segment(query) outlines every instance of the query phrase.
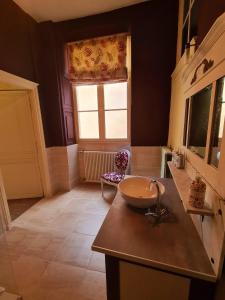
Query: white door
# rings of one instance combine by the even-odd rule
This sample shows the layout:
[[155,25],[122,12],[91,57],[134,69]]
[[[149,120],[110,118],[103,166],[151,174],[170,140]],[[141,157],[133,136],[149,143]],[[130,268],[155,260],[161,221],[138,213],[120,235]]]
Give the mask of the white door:
[[2,173],[6,194],[8,199],[14,199],[38,197],[43,195],[40,173],[37,156],[37,151],[35,141],[35,137],[28,94],[26,91],[0,91],[0,166]]

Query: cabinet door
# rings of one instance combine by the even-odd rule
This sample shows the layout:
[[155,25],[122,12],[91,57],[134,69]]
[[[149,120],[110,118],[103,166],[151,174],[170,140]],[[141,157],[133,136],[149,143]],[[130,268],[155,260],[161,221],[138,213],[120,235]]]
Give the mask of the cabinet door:
[[184,300],[188,300],[189,295],[190,279],[152,269],[143,267],[125,262],[120,262],[120,300],[161,300],[172,300],[177,299]]

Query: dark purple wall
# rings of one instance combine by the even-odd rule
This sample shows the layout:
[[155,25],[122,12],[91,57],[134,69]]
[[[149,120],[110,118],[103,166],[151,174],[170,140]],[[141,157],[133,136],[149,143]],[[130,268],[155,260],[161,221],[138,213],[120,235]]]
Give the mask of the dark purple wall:
[[55,23],[49,22],[38,24],[26,14],[11,0],[1,0],[0,9],[0,42],[5,47],[0,47],[0,68],[12,73],[40,83],[39,89],[46,143],[47,146],[57,146],[75,143],[73,124],[73,110],[71,98],[71,85],[64,76],[64,46],[66,42],[98,36],[130,31],[132,38],[132,145],[159,145],[166,144],[167,139],[170,98],[170,76],[175,64],[178,1],[170,0],[160,1],[156,0],[102,14],[75,20]]
[[0,3],[0,69],[14,74],[25,78],[31,80],[35,81],[37,77],[36,78],[36,73],[34,60],[32,43],[34,42],[35,38],[35,33],[37,29],[37,23],[29,16],[22,11],[13,1],[9,0],[1,0]]
[[201,2],[199,2],[198,23],[198,44],[200,44],[211,27],[216,20],[221,14],[225,12],[225,0],[196,0]]
[[[47,146],[57,146],[75,143],[73,121],[71,94],[71,85],[64,76],[64,55],[63,50],[66,42],[87,38],[127,31],[131,33],[132,39],[132,141],[132,145],[162,145],[167,143],[168,122],[170,99],[170,76],[175,64],[177,25],[177,0],[149,1],[144,3],[102,14],[79,19],[56,23],[48,22],[38,24],[11,0],[0,0],[0,68],[9,72],[40,83],[39,92]],[[200,43],[217,17],[225,11],[225,0],[199,0],[198,39]]]
[[[40,46],[39,31],[39,27],[38,23],[22,10],[11,0],[1,0],[0,3],[0,69],[19,76],[32,81],[40,83],[40,72],[39,67],[41,63],[39,59]],[[52,137],[48,138],[51,126],[52,126],[46,115],[46,105],[49,99],[43,95],[43,97],[39,86],[41,110],[46,140],[52,139]],[[62,130],[61,127],[57,134],[56,140],[58,140],[58,136]]]
[[[167,143],[169,110],[170,104],[170,76],[175,65],[177,26],[177,21],[178,1],[170,0],[159,1],[153,0],[144,3],[102,14],[83,18],[75,20],[53,23],[55,39],[55,47],[57,50],[57,65],[60,84],[61,106],[65,108],[65,102],[69,103],[71,96],[70,86],[64,76],[64,45],[68,42],[88,38],[122,32],[130,32],[132,40],[132,116],[131,121],[132,145],[148,146],[153,145],[163,145]],[[45,81],[46,89],[51,93],[49,86],[55,86],[57,81],[53,78],[53,74],[49,74],[51,83]]]
[[177,12],[178,6],[177,1],[153,1],[149,3],[148,9],[139,12],[134,19],[132,23],[132,104],[131,129],[131,143],[135,146],[158,146],[167,144],[169,118],[170,100],[171,74],[175,66],[177,30]]
[[40,24],[38,29],[39,33],[39,40],[40,44],[39,55],[38,67],[39,73],[39,80],[40,86],[39,90],[40,96],[44,103],[42,113],[43,117],[46,122],[45,138],[47,147],[54,146],[60,146],[66,144],[64,137],[64,130],[63,113],[61,103],[61,99],[60,84],[58,70],[58,63],[56,55],[56,49],[57,51],[56,43],[53,26],[53,22],[45,22]]

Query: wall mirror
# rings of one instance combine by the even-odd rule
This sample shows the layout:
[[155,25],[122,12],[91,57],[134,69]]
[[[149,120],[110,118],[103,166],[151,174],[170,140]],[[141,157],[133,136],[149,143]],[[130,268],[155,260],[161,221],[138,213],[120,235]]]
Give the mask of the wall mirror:
[[225,77],[224,77],[217,80],[216,85],[216,91],[214,103],[214,108],[212,125],[211,138],[210,148],[209,155],[209,164],[214,165],[212,166],[218,167],[218,165],[220,157],[220,151],[224,125],[225,111]]
[[209,117],[210,105],[212,85],[209,85],[191,97],[190,101],[189,124],[189,128],[187,146],[190,150],[202,158],[206,157],[205,156],[206,148],[207,134]]

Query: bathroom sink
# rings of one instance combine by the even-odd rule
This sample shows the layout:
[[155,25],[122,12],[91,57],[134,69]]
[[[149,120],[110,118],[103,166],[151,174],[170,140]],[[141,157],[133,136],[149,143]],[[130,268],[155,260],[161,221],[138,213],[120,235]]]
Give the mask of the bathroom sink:
[[[134,176],[136,177],[129,177],[120,182],[118,186],[118,189],[125,200],[126,202],[132,206],[139,208],[145,208],[149,207],[153,204],[155,203],[157,196],[157,188],[155,183],[151,183],[151,179],[152,178],[148,177]],[[164,194],[165,190],[165,188],[163,184],[158,181],[157,180],[159,188],[161,197]]]

